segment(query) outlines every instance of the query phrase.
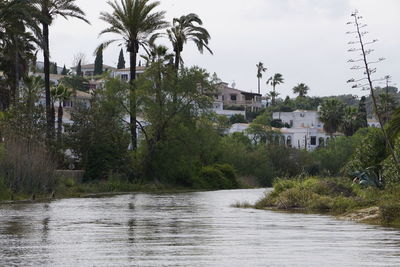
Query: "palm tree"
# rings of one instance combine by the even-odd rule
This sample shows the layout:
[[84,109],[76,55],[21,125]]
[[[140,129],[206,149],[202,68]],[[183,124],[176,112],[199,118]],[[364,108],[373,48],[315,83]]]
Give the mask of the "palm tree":
[[148,44],[149,48],[146,52],[147,52],[147,55],[143,55],[141,56],[145,61],[146,62],[146,66],[150,66],[151,64],[156,62],[160,63],[165,64],[173,63],[173,60],[175,55],[173,53],[169,53],[168,48],[162,45],[156,45],[155,42],[155,38],[151,38],[151,39]]
[[294,94],[298,94],[298,97],[304,98],[307,94],[310,89],[308,86],[303,83],[300,83],[294,87],[293,90]]
[[[31,2],[27,1],[12,0],[10,1],[0,1],[0,68],[3,69],[7,78],[11,92],[10,97],[14,103],[18,96],[19,85],[21,78],[26,78],[28,71],[28,63],[33,60],[35,51],[41,37],[37,21],[41,16],[34,7]],[[9,99],[4,102],[10,103]]]
[[190,14],[182,16],[179,18],[174,18],[173,23],[171,28],[167,30],[168,37],[172,44],[175,55],[175,69],[178,70],[182,59],[181,55],[183,51],[184,45],[188,41],[192,41],[196,44],[198,49],[200,53],[203,53],[204,48],[212,54],[213,54],[212,50],[208,46],[209,40],[211,39],[210,35],[206,29],[202,27],[203,23],[199,16],[195,14],[191,13]]
[[257,67],[257,71],[258,85],[258,94],[260,94],[260,83],[263,76],[263,74],[262,73],[267,71],[267,68],[265,68],[263,63],[261,62],[260,62],[255,66]]
[[359,123],[358,124],[357,117],[358,111],[356,107],[348,106],[344,108],[344,110],[342,122],[340,126],[342,132],[347,136],[352,136],[357,131]]
[[271,105],[275,105],[276,103],[276,98],[281,94],[275,91],[271,91],[266,95],[267,97],[267,99],[271,99]]
[[57,16],[61,16],[67,19],[70,17],[79,19],[89,23],[89,22],[85,17],[85,13],[75,4],[77,0],[37,0],[37,6],[44,18],[42,20],[41,18],[43,41],[44,66],[45,84],[46,109],[47,129],[47,137],[49,138],[53,136],[54,122],[54,112],[52,115],[51,108],[50,76],[50,62],[49,39],[49,27]]
[[60,145],[61,143],[61,139],[63,119],[64,112],[63,109],[63,102],[67,100],[71,97],[72,94],[72,90],[68,89],[64,86],[64,85],[60,84],[58,86],[54,87],[51,91],[51,93],[53,101],[53,112],[55,112],[54,103],[54,101],[58,101],[59,105],[58,107],[57,128],[57,140]]
[[[136,91],[134,82],[136,78],[136,66],[137,56],[140,47],[145,47],[149,41],[149,37],[157,31],[166,27],[167,27],[168,23],[164,21],[165,11],[153,12],[155,8],[160,5],[160,1],[151,2],[148,0],[120,0],[119,4],[117,0],[114,2],[109,1],[108,4],[112,7],[113,11],[112,13],[101,12],[100,19],[108,23],[109,27],[102,31],[100,35],[111,33],[121,36],[123,41],[125,44],[130,55],[130,81],[131,85],[130,94],[130,126],[132,147],[135,151],[137,147],[137,135],[136,130],[137,126],[136,113]],[[103,44],[105,48],[111,43],[122,40],[114,39]]]
[[324,130],[328,133],[329,133],[331,137],[333,137],[333,133],[336,133],[343,121],[344,111],[344,104],[338,100],[336,99],[327,99],[322,103],[321,108],[319,112],[321,122],[325,123],[324,124]]
[[271,104],[274,105],[275,105],[275,100],[278,95],[279,95],[276,91],[276,86],[280,84],[284,83],[284,79],[282,75],[283,74],[277,73],[275,74],[266,81],[267,85],[271,85],[273,87],[273,91],[268,95],[270,95],[272,100],[271,99]]

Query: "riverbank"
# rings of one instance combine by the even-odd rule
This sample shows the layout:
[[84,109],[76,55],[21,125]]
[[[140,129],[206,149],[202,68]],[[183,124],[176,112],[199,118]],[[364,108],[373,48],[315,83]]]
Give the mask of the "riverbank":
[[126,194],[138,192],[143,193],[152,193],[156,194],[196,192],[225,189],[245,189],[254,187],[249,183],[247,178],[237,177],[237,183],[233,186],[226,186],[226,188],[213,188],[212,186],[194,187],[187,187],[156,182],[134,183],[119,179],[111,179],[102,181],[88,182],[82,182],[75,177],[73,178],[57,178],[56,181],[55,189],[50,192],[44,193],[12,193],[2,185],[0,179],[0,204],[5,203],[25,203],[43,201],[48,201],[54,199],[77,198],[99,197]]
[[[293,180],[279,180],[274,183],[274,190],[266,195],[252,206],[257,209],[270,209],[284,211],[292,211],[308,213],[314,213],[329,214],[341,219],[386,226],[396,227],[400,227],[400,185],[388,187],[383,190],[370,187],[366,189],[354,184],[346,178],[318,178],[314,177],[312,178]],[[247,203],[239,203],[235,206],[250,207]]]
[[115,195],[126,194],[135,192],[152,193],[168,193],[187,192],[194,191],[194,189],[167,185],[158,183],[131,183],[127,181],[115,180],[91,182],[86,183],[78,182],[70,177],[65,179],[58,179],[56,186],[54,191],[47,193],[39,193],[35,194],[29,193],[16,193],[12,194],[8,191],[2,191],[0,195],[0,203],[22,203],[42,201],[46,201],[54,199],[73,198],[77,198],[98,197]]

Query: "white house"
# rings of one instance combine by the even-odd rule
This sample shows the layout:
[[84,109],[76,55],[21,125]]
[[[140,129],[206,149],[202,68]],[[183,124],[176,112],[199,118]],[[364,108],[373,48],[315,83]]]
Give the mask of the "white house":
[[[115,69],[111,72],[111,76],[114,78],[120,77],[121,80],[125,81],[129,81],[130,79],[130,68],[125,68],[123,69]],[[144,73],[146,68],[143,66],[137,66],[136,69],[136,73],[137,77]]]
[[381,128],[379,121],[377,119],[373,118],[374,119],[369,119],[367,120],[368,124],[368,127],[377,128]]
[[[82,65],[81,67],[81,71],[83,75],[83,76],[88,77],[92,77],[94,74],[95,64],[88,64],[86,65]],[[103,64],[103,71],[108,71],[112,73],[112,72],[116,70],[116,68]],[[75,75],[78,67],[72,67],[71,70],[72,70]]]
[[283,124],[287,124],[292,128],[296,128],[315,127],[321,129],[323,128],[323,123],[319,120],[319,116],[318,111],[301,110],[297,110],[293,112],[274,112],[273,115],[273,119],[275,120],[279,119],[281,120]]
[[[326,144],[330,140],[331,136],[325,132],[323,128],[324,124],[320,121],[318,111],[301,110],[297,110],[293,112],[277,112],[273,113],[273,119],[280,119],[282,123],[290,126],[290,128],[283,128],[280,130],[285,139],[285,144],[290,147],[301,149],[305,149],[309,151],[315,150],[317,148]],[[339,136],[339,133],[335,133],[334,136]]]
[[224,107],[224,103],[221,101],[215,101],[213,104],[212,111],[216,113],[218,115],[222,115],[227,117],[230,118],[235,115],[241,115],[244,117],[246,116],[246,112],[241,110],[225,110]]

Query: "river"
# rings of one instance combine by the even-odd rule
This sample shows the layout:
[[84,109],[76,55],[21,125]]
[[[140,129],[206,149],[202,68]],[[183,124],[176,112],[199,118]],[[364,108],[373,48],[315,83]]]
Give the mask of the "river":
[[400,266],[400,230],[336,220],[329,216],[296,214],[248,209],[240,209],[229,206],[237,201],[255,201],[262,196],[265,190],[258,189],[172,194],[144,194],[140,193],[100,198],[70,199],[57,200],[46,203],[0,205],[0,266],[241,266]]

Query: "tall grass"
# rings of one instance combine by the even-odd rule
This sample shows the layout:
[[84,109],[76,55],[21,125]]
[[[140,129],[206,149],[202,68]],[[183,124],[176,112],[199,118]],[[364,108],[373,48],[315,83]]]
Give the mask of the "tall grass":
[[255,207],[259,209],[268,208],[275,208],[283,210],[298,210],[310,212],[327,212],[339,215],[371,207],[379,207],[378,222],[376,223],[400,226],[400,185],[393,185],[382,190],[372,187],[364,188],[352,183],[348,178],[323,178],[311,177],[311,178],[287,180],[277,180],[274,184],[274,190],[256,203]]
[[45,193],[50,192],[54,189],[55,183],[55,177],[56,163],[47,151],[44,145],[20,138],[8,138],[6,143],[3,144],[4,148],[3,154],[0,158],[0,175],[3,179],[3,184],[10,190],[15,193],[17,192],[32,193]]

